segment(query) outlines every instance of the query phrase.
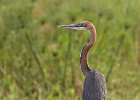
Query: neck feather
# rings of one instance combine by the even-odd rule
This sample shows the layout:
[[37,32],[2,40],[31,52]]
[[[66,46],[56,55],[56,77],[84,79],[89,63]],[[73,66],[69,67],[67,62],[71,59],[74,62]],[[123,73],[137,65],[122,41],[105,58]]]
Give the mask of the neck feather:
[[96,32],[95,28],[93,28],[89,30],[91,35],[90,40],[81,50],[80,57],[80,66],[82,71],[85,76],[91,71],[91,70],[88,65],[87,60],[87,56],[90,49],[94,44],[96,40]]

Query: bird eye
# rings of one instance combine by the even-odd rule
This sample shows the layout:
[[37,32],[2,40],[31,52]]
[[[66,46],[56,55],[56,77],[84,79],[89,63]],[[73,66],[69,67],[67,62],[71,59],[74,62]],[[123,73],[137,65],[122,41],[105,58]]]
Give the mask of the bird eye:
[[86,27],[86,25],[84,24],[81,25],[84,27]]

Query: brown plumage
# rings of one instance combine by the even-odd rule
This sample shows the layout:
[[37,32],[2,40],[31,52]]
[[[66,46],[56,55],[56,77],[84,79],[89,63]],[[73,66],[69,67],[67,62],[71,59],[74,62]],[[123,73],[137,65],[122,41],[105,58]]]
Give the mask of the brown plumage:
[[91,47],[94,46],[94,45],[96,41],[96,30],[94,26],[91,22],[87,21],[84,21],[78,24],[63,25],[59,25],[61,26],[59,27],[68,28],[79,30],[88,30],[90,32],[91,38],[90,36],[90,40],[82,49],[80,55],[80,66],[83,73],[85,77],[84,85],[83,90],[83,94],[82,96],[83,100],[106,100],[106,84],[104,75],[102,74],[98,71],[94,69],[91,70],[89,67],[87,60],[88,53]]

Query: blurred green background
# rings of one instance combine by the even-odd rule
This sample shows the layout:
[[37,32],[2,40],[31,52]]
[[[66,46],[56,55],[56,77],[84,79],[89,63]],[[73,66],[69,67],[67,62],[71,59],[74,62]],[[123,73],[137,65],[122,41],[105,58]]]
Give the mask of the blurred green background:
[[82,90],[84,79],[84,77],[79,66],[79,56],[80,50],[84,44],[86,44],[89,39],[89,34],[85,31],[80,31],[61,29],[57,26],[61,24],[66,24],[77,23],[86,20],[93,22],[96,28],[97,34],[97,41],[95,47],[90,50],[89,59],[89,65],[93,68],[97,69],[103,73],[106,77],[107,85],[107,100],[140,100],[140,0],[88,0],[90,1],[82,0],[0,0],[0,100],[81,100]]

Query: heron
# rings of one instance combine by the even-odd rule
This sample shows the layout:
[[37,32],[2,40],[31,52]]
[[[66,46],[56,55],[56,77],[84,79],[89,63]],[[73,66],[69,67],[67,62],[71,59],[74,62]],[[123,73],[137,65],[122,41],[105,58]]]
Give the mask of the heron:
[[95,27],[91,22],[87,21],[82,21],[82,22],[75,24],[61,25],[58,27],[65,28],[79,30],[87,30],[90,34],[90,38],[89,42],[85,45],[83,47],[81,50],[80,55],[80,66],[83,73],[85,77],[83,89],[82,98],[84,100],[106,100],[106,84],[104,75],[102,73],[95,69],[91,69],[88,64],[88,58],[87,58],[89,50],[90,50],[92,46],[93,47],[96,41],[96,31]]

